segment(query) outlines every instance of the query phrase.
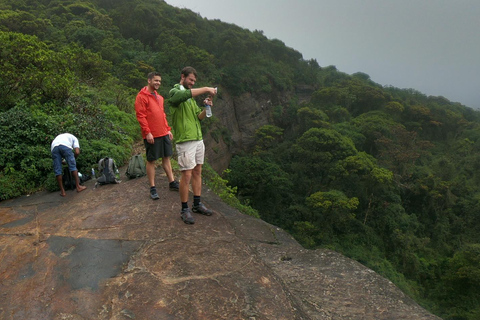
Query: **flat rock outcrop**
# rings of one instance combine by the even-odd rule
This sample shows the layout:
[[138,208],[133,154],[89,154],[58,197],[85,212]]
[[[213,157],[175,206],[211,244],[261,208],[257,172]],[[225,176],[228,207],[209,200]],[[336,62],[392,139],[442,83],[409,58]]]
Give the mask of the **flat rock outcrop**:
[[168,190],[166,179],[157,168],[157,186],[161,200],[153,201],[149,198],[146,177],[94,188],[94,181],[86,182],[87,189],[83,192],[68,191],[64,199],[57,193],[42,192],[0,203],[0,319],[73,319],[156,319],[256,319],[439,319],[419,306],[390,282],[364,266],[335,252],[327,250],[305,250],[283,230],[259,220],[242,214],[228,206],[205,187],[202,201],[216,212],[210,217],[195,215],[195,225],[185,225],[179,217],[179,193]]

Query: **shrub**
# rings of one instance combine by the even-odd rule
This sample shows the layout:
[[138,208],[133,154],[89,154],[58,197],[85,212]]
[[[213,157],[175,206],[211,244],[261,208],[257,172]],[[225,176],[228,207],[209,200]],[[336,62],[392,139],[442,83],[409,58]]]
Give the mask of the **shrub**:
[[242,204],[236,196],[236,187],[231,187],[227,185],[228,181],[221,178],[206,162],[203,166],[202,174],[205,181],[206,185],[211,188],[213,192],[217,194],[225,203],[232,207],[237,209],[243,213],[257,218],[260,218],[258,211],[254,209],[247,204]]

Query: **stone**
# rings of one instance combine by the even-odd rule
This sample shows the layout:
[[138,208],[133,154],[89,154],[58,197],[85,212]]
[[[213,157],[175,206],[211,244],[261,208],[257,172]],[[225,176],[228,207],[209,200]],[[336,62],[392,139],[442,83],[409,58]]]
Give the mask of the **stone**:
[[289,319],[438,319],[405,295],[392,283],[359,263],[330,250],[306,250],[284,231],[263,221],[243,214],[225,204],[204,186],[202,202],[215,212],[211,217],[195,214],[195,225],[185,225],[180,218],[180,204],[178,192],[169,191],[166,178],[158,169],[156,178],[159,201],[151,201],[146,177],[95,188],[92,180],[86,182],[87,189],[80,193],[68,190],[66,198],[56,193],[41,192],[0,203],[0,319],[202,319]]

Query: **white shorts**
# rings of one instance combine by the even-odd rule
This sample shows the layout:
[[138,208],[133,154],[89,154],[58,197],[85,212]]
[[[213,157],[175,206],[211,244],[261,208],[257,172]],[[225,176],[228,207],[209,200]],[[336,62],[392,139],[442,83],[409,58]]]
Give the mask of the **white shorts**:
[[205,148],[203,140],[194,140],[176,144],[176,148],[178,156],[178,164],[180,168],[180,171],[188,170],[192,170],[198,164],[204,164]]

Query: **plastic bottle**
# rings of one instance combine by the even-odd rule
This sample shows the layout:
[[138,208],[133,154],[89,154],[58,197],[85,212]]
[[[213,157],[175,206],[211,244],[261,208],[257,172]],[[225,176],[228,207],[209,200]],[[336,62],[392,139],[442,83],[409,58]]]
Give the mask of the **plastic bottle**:
[[207,117],[211,117],[212,115],[211,106],[207,104],[205,104],[206,116]]
[[91,170],[91,173],[92,179],[95,178],[95,171],[93,167]]

